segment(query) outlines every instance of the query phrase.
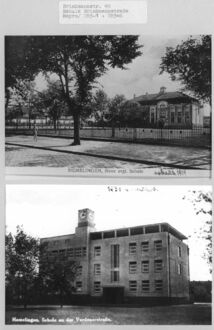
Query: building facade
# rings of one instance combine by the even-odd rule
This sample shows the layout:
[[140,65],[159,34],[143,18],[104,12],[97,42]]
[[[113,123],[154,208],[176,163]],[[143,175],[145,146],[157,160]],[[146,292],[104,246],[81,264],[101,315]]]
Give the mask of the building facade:
[[183,93],[178,91],[172,92],[167,92],[165,87],[161,87],[159,93],[153,94],[146,94],[136,97],[136,96],[129,102],[138,103],[142,108],[142,110],[146,115],[147,120],[151,126],[177,128],[184,128],[203,127],[203,107],[201,107],[199,101],[194,98],[187,95]]
[[189,300],[189,250],[187,245],[183,241],[186,237],[167,223],[163,223],[126,228],[103,231],[95,231],[94,212],[89,209],[84,209],[78,211],[78,226],[76,227],[75,234],[44,238],[41,239],[41,244],[45,243],[46,247],[45,254],[45,260],[51,264],[57,258],[61,260],[74,260],[78,262],[79,266],[79,270],[75,280],[76,295],[86,296],[109,303],[135,301],[146,302],[155,300],[176,302]]

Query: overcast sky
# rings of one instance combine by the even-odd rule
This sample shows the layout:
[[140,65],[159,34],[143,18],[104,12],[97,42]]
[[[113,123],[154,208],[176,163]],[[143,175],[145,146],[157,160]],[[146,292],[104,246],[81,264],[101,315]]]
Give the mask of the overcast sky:
[[[74,233],[77,224],[78,210],[84,208],[89,208],[95,211],[95,221],[97,230],[101,230],[156,223],[163,222],[167,222],[187,236],[193,236],[187,242],[190,248],[190,267],[191,279],[200,280],[204,280],[211,279],[206,261],[202,257],[205,250],[205,242],[201,239],[197,239],[195,234],[208,218],[208,216],[203,214],[197,215],[192,203],[188,198],[192,199],[192,194],[188,192],[193,189],[197,190],[210,191],[211,188],[204,186],[200,187],[186,186],[156,186],[155,188],[151,186],[121,186],[121,192],[115,192],[109,191],[108,186],[96,185],[98,186],[84,186],[80,185],[76,186],[66,185],[7,185],[6,226],[7,224],[7,231],[15,232],[17,225],[23,225],[25,231],[30,234],[39,238]],[[208,208],[211,206],[202,204],[197,206]],[[184,195],[188,197],[183,199]]]
[[[103,88],[109,97],[113,97],[117,94],[123,94],[127,99],[131,99],[134,95],[139,96],[146,93],[158,93],[162,86],[166,87],[166,91],[172,91],[181,90],[183,86],[177,81],[172,81],[168,73],[164,73],[160,75],[160,69],[161,57],[165,55],[166,47],[170,46],[174,47],[186,40],[191,36],[187,35],[161,36],[141,35],[139,38],[139,44],[143,46],[142,50],[143,54],[135,59],[134,61],[127,66],[127,70],[115,69],[111,69],[100,78],[97,85],[98,88]],[[40,74],[37,80],[37,88],[41,90],[47,85]],[[209,107],[206,103],[205,108],[205,115],[209,115]],[[196,38],[199,36],[192,36]]]

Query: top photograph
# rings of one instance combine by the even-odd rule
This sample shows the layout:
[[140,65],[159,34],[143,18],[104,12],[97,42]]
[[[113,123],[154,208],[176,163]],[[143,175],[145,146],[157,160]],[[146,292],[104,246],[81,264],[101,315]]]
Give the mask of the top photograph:
[[210,178],[211,174],[211,35],[167,35],[163,36],[145,35],[83,35],[9,36],[5,37],[5,158],[6,174],[61,175],[76,177],[171,177],[179,177]]

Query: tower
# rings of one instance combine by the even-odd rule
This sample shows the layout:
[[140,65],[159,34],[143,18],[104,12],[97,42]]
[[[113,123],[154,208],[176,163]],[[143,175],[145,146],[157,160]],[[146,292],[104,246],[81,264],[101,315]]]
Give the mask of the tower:
[[94,211],[91,210],[87,208],[86,209],[82,209],[78,211],[78,225],[76,228],[76,234],[78,234],[83,235],[95,230],[94,215]]

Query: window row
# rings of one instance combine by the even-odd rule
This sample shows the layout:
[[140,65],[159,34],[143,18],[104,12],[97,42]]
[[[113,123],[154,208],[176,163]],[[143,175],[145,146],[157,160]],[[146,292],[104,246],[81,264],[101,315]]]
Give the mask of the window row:
[[[152,263],[148,260],[143,260],[141,263],[141,272],[143,273],[147,273],[152,270],[150,265]],[[163,261],[161,260],[154,260],[154,271],[157,272],[161,272],[163,269]],[[138,273],[137,272],[137,263],[136,261],[133,261],[129,262],[129,273],[132,274]]]
[[[151,290],[151,285],[150,280],[145,280],[141,281],[141,291],[144,292],[150,292]],[[163,289],[163,281],[161,280],[155,280],[154,283],[154,289],[156,292],[164,290]],[[129,281],[129,291],[132,292],[137,292],[138,284],[138,282],[136,281]]]
[[[132,256],[137,254],[137,244],[136,242],[133,242],[129,243],[129,255],[131,255]],[[148,245],[152,243],[148,241],[143,241],[145,242],[141,242],[141,253],[148,252],[149,252],[150,246]],[[163,246],[162,244],[162,240],[157,240],[153,242],[155,251],[162,251]],[[95,246],[94,249],[94,257],[101,256],[101,246]],[[116,256],[118,253],[119,249],[112,249],[111,251],[111,255],[115,254],[114,259],[114,260],[118,260],[119,256],[117,259]],[[119,245],[114,245],[114,246],[118,246],[119,248]],[[113,245],[111,246],[113,247]]]
[[60,256],[77,257],[85,257],[87,252],[86,247],[78,247],[76,248],[72,248],[56,250],[53,250],[50,252],[49,253],[50,256],[54,256],[58,255]]

